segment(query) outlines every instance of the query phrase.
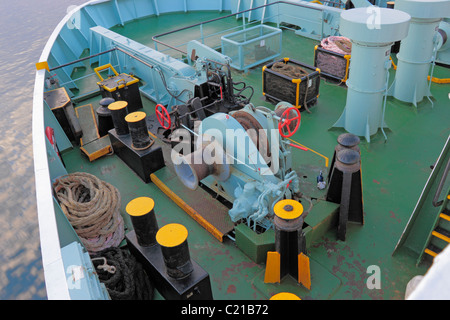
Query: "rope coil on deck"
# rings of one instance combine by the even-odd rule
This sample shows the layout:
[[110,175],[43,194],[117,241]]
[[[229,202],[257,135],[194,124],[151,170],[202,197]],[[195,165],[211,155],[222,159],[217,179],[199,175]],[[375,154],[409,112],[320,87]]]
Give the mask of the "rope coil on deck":
[[352,45],[351,40],[347,38],[342,36],[332,36],[322,39],[321,44],[322,47],[327,50],[346,55],[347,54],[351,54]]
[[272,65],[271,69],[276,72],[292,78],[294,79],[298,79],[304,76],[308,76],[308,72],[299,66],[287,64],[283,62],[276,62]]
[[93,175],[88,173],[72,173],[59,178],[53,185],[56,197],[59,201],[61,208],[88,251],[91,252],[96,252],[106,248],[118,246],[124,237],[124,223],[119,211],[121,201],[119,191],[112,185],[99,179]]
[[117,248],[108,248],[96,253],[90,255],[100,281],[105,285],[112,300],[149,300],[153,299],[154,293],[154,288],[143,268],[142,264],[137,261],[134,256],[125,249]]
[[351,41],[347,38],[342,36],[331,36],[326,38],[322,39],[321,43],[321,47],[324,49],[335,53],[341,55],[341,57],[326,53],[322,51],[318,51],[316,55],[316,64],[322,71],[337,77],[345,81],[344,79],[347,75],[347,60],[343,57],[351,55],[352,45]]
[[[309,72],[299,66],[279,61],[274,63],[270,69],[280,74],[284,75],[293,79],[299,79],[306,76],[307,80],[309,80]],[[284,83],[275,84],[277,82],[273,83],[277,86],[277,90],[282,93],[284,97],[288,96],[291,88]],[[309,114],[310,111],[307,105],[308,85],[306,87],[302,104]],[[300,104],[300,100],[296,102]]]

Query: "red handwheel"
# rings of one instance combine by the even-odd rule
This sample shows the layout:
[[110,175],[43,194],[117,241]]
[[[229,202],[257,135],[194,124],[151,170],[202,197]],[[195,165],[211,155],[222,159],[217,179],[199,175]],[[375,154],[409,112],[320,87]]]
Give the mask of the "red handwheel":
[[169,129],[171,126],[171,119],[169,114],[167,110],[163,105],[159,104],[157,104],[155,110],[156,115],[159,122],[164,129]]
[[[282,137],[286,138],[290,137],[296,132],[299,127],[301,120],[301,115],[298,109],[294,107],[290,107],[283,112],[280,118],[280,120],[278,126],[279,132]],[[291,128],[291,123],[294,122],[296,128],[292,129]],[[290,111],[295,111],[297,115],[292,115]],[[287,134],[286,135],[285,130],[287,130]]]

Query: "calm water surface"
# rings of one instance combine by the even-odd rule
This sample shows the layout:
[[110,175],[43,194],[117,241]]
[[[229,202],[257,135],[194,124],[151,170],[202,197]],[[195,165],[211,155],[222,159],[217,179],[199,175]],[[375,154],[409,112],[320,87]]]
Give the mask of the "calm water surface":
[[0,0],[0,78],[2,82],[0,86],[0,248],[0,299],[5,300],[46,299],[46,295],[40,249],[36,207],[31,124],[32,118],[32,100],[35,72],[35,66],[50,35],[60,20],[65,16],[67,8],[71,5],[79,5],[87,1],[79,0]]

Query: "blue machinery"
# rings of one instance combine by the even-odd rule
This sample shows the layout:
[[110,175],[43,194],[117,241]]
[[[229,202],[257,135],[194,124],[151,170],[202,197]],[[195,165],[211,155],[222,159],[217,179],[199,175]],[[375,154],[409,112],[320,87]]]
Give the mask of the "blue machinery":
[[[101,51],[116,48],[115,52],[107,56],[95,56],[90,62],[97,62],[101,65],[107,63],[121,66],[121,72],[136,74],[142,81],[141,93],[161,105],[170,118],[174,118],[178,128],[186,129],[188,134],[192,134],[202,139],[197,139],[198,150],[181,158],[172,157],[178,177],[189,189],[196,189],[200,181],[205,185],[233,203],[233,207],[229,212],[232,220],[237,221],[246,217],[248,225],[254,229],[259,228],[268,229],[272,227],[273,207],[278,200],[285,198],[300,198],[299,186],[300,182],[298,176],[292,169],[290,144],[280,136],[279,130],[288,130],[290,136],[295,132],[300,122],[300,112],[288,103],[279,103],[275,111],[248,104],[249,99],[239,100],[242,96],[242,89],[234,96],[235,87],[226,72],[232,59],[194,40],[187,43],[188,64],[183,62],[117,34],[102,27],[93,27],[91,31],[91,52],[94,56]],[[217,109],[222,112],[210,114],[206,106],[198,101],[208,99],[199,93],[206,91],[211,96],[210,86],[220,86],[219,102],[232,104],[227,108]],[[193,132],[194,128],[191,113],[185,111],[185,105],[196,112],[193,120],[202,120],[198,132]],[[206,159],[204,154],[213,151],[214,159]],[[173,140],[178,135],[174,132],[169,135]],[[213,101],[209,106],[213,108],[217,102]],[[224,102],[226,94],[232,97]],[[215,81],[210,76],[217,73]],[[161,123],[164,129],[170,129],[170,124],[166,127]],[[213,69],[216,64],[220,67]],[[279,127],[280,120],[283,125]]]
[[[284,123],[291,128],[293,134],[300,121],[300,115],[290,103],[278,103],[275,111],[249,104],[239,111],[234,111],[229,114],[218,113],[206,118],[202,121],[197,134],[197,148],[194,152],[175,159],[174,163],[176,173],[185,186],[195,191],[200,181],[205,185],[233,203],[233,207],[228,211],[232,221],[236,222],[243,218],[247,220],[248,225],[255,230],[259,226],[268,229],[272,227],[273,207],[280,200],[284,198],[301,198],[299,187],[300,181],[295,171],[291,170],[292,166],[290,144],[279,133],[279,123]],[[251,128],[244,129],[245,123],[252,123]]]
[[427,78],[430,72],[430,66],[436,59],[437,52],[445,43],[448,32],[438,28],[440,25],[449,27],[444,20],[441,22],[442,18],[450,16],[450,1],[414,1],[400,0],[395,7],[411,15],[411,19],[408,36],[401,43],[400,51],[397,56],[398,62],[395,81],[390,89],[390,94],[399,100],[417,105],[423,98],[431,96],[430,87]]
[[[280,106],[278,112],[249,104],[250,99],[235,99],[242,96],[242,90],[235,96],[229,68],[233,61],[243,59],[243,54],[231,58],[204,44],[210,35],[204,35],[185,44],[186,50],[163,43],[160,39],[166,34],[153,37],[156,46],[164,45],[185,55],[184,62],[99,26],[94,26],[89,32],[90,63],[117,65],[122,73],[135,74],[141,81],[140,93],[157,103],[165,106],[169,114],[180,113],[179,105],[193,106],[202,125],[195,131],[192,123],[182,121],[180,127],[184,127],[198,138],[207,135],[214,138],[198,149],[202,152],[210,148],[221,151],[223,163],[218,166],[211,165],[202,160],[197,167],[191,165],[186,157],[176,166],[178,176],[187,187],[195,188],[200,181],[234,204],[229,212],[233,222],[245,217],[252,227],[270,228],[274,204],[280,199],[298,197],[299,178],[292,169],[290,147],[282,137],[270,134],[277,131],[278,123],[283,123],[280,111],[286,111],[290,106]],[[409,15],[398,10],[376,9],[364,0],[353,1],[357,9],[344,11],[338,8],[302,1],[282,1],[267,3],[259,7],[253,7],[253,2],[239,1],[231,5],[242,18],[244,28],[221,36],[226,41],[231,35],[247,30],[260,29],[263,22],[275,22],[279,28],[291,24],[299,27],[295,33],[317,40],[327,36],[341,33],[353,40],[352,66],[371,66],[368,70],[361,67],[350,69],[347,102],[344,112],[336,125],[343,127],[349,132],[364,137],[370,142],[370,137],[385,126],[383,101],[386,97],[388,81],[387,74],[390,67],[389,50],[393,42],[403,39],[408,33]],[[68,89],[73,88],[74,84],[69,75],[69,69],[81,64],[77,63],[56,70],[57,75]],[[207,113],[204,107],[207,98],[225,101],[229,104],[213,114]],[[266,149],[262,150],[259,143],[245,129],[245,122],[251,123],[250,129],[265,133]],[[367,22],[377,14],[376,10],[380,10],[379,26],[367,29]],[[235,65],[236,69],[245,70],[264,61],[258,60],[253,63]],[[447,50],[448,45],[443,36],[444,30],[438,43],[441,48]],[[248,148],[237,148],[235,141],[246,141]],[[257,38],[260,48],[267,38]],[[262,24],[255,27],[249,26],[252,20]],[[210,73],[218,74],[217,78],[211,80]],[[399,88],[400,79],[396,79],[395,89]],[[448,1],[436,1],[447,7]],[[278,34],[277,28],[272,28],[273,34]],[[202,100],[201,104],[192,100],[196,98]],[[196,25],[202,29],[203,22]],[[265,58],[272,59],[276,53]],[[399,62],[399,70],[404,68]]]
[[394,42],[402,39],[407,35],[410,17],[408,14],[397,10],[382,8],[377,9],[369,7],[344,11],[341,15],[341,33],[352,40],[352,50],[351,65],[359,67],[351,69],[347,83],[348,89],[346,106],[341,117],[334,126],[343,127],[349,132],[358,136],[363,136],[370,142],[370,136],[375,134],[379,128],[383,129],[385,125],[384,120],[383,98],[387,92],[388,82],[388,70],[391,66],[390,55],[390,49]]

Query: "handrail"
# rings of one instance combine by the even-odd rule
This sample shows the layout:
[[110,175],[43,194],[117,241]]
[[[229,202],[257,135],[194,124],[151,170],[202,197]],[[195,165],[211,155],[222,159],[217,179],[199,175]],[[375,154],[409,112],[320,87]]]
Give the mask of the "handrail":
[[449,159],[445,168],[442,176],[432,202],[433,206],[436,207],[442,205],[443,201],[443,200],[438,201],[438,199],[439,197],[449,172],[450,168],[450,159]]

